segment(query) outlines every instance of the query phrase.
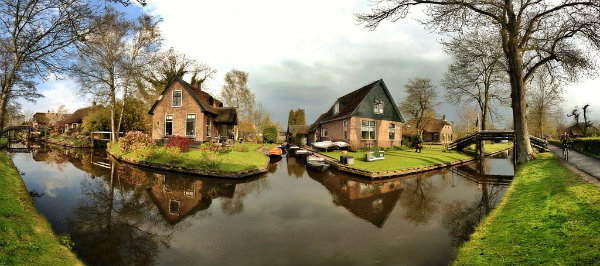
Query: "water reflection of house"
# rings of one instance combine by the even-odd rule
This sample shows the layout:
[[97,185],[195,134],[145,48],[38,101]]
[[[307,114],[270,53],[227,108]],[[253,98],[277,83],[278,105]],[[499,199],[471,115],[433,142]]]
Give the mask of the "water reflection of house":
[[309,171],[311,177],[325,186],[333,196],[333,201],[337,206],[342,206],[357,216],[369,222],[378,227],[382,227],[395,207],[403,191],[401,179],[397,179],[368,183],[364,183],[348,179],[343,177],[320,175],[321,176],[311,175]]
[[209,182],[201,180],[176,177],[169,177],[163,174],[155,174],[158,182],[154,186],[146,189],[155,204],[166,221],[172,224],[176,224],[187,217],[209,208],[213,199],[220,197],[232,198],[235,190],[235,184]]

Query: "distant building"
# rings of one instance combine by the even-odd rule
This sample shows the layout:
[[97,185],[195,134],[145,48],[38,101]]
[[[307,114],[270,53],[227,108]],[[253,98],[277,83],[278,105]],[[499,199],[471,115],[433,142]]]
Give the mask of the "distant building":
[[327,112],[321,115],[310,127],[308,137],[309,142],[328,140],[335,141],[343,141],[353,145],[358,145],[362,147],[371,146],[377,146],[386,148],[393,145],[398,146],[401,144],[402,134],[402,124],[404,120],[385,83],[380,79],[347,94],[337,99]]
[[307,143],[307,137],[310,129],[310,125],[288,125],[288,128],[286,134],[286,138],[288,143],[292,143],[298,145],[306,145]]
[[193,86],[177,77],[174,77],[165,88],[149,111],[152,116],[152,139],[157,140],[167,138],[171,136],[184,136],[199,142],[205,142],[214,141],[227,138],[232,139],[234,136],[233,129],[238,123],[237,108],[223,107],[223,103],[204,91],[198,86]]
[[92,105],[87,107],[78,109],[72,114],[68,116],[64,119],[58,122],[57,123],[60,130],[64,132],[75,130],[79,128],[82,124],[85,117],[92,111],[98,109],[105,108],[101,105],[97,105],[96,102],[92,102]]
[[55,123],[62,119],[60,118],[62,117],[64,118],[69,116],[72,114],[61,114],[48,111],[49,112],[39,112],[34,114],[33,116],[32,125],[34,129],[34,130],[47,129],[54,129],[57,125]]
[[[447,144],[453,142],[453,129],[451,124],[446,121],[445,115],[440,119],[430,119],[426,120],[423,126],[423,131],[422,136],[424,142]],[[416,119],[412,119],[407,122],[403,132],[405,136],[413,136],[418,134],[416,128]]]
[[[559,132],[559,135],[563,135],[564,133],[568,133],[570,136],[575,137],[582,137],[585,135],[584,132],[584,124],[582,123],[574,123],[574,124],[564,129]],[[588,136],[591,136],[599,134],[600,132],[597,128],[591,125],[588,128]]]

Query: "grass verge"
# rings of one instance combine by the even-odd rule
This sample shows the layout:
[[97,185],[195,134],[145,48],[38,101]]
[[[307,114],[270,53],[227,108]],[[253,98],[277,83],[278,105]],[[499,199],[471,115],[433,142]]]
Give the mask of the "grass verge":
[[0,152],[0,246],[0,265],[83,265],[71,251],[61,244],[58,237],[54,233],[44,217],[37,212],[21,178],[10,159],[4,152]]
[[[451,151],[449,152],[438,149],[428,149],[426,145],[420,154],[411,149],[402,151],[403,150],[391,150],[385,151],[385,159],[369,162],[365,160],[365,152],[349,152],[348,155],[353,156],[355,161],[351,167],[371,172],[384,171],[392,171],[438,164],[470,158],[469,156],[461,153]],[[333,158],[339,159],[342,151],[334,151],[322,153]]]
[[6,146],[8,142],[8,139],[6,138],[0,138],[0,149]]
[[580,177],[561,164],[551,153],[541,153],[538,158],[519,167],[512,183],[499,206],[488,215],[480,224],[467,242],[460,247],[453,265],[573,265],[596,264],[600,261],[600,210],[600,192],[595,186],[581,181]]
[[243,144],[248,146],[248,151],[219,151],[215,153],[218,157],[217,162],[211,167],[206,164],[207,157],[205,155],[206,151],[198,149],[191,149],[190,151],[182,153],[176,156],[169,155],[166,151],[164,147],[158,147],[153,151],[151,156],[143,159],[133,153],[128,153],[124,154],[120,152],[117,145],[111,146],[111,153],[127,158],[139,161],[143,161],[165,165],[189,168],[211,168],[209,169],[225,172],[239,172],[264,167],[270,159],[257,149],[261,146],[257,144]]
[[57,135],[50,135],[43,138],[48,142],[54,144],[72,147],[76,147],[75,148],[79,147],[83,148],[90,147],[92,143],[90,138],[85,136],[79,136],[75,137],[63,135],[64,134],[61,134]]
[[[508,142],[504,143],[500,142],[502,143],[486,143],[483,145],[484,151],[485,154],[489,153],[513,147],[513,143],[512,142]],[[474,144],[466,148],[467,153],[468,152],[477,152],[476,149],[476,145]]]

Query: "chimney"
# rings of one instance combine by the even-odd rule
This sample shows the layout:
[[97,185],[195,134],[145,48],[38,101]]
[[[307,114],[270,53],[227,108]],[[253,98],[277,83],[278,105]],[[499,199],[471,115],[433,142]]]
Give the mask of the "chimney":
[[446,121],[446,115],[443,115],[442,117],[442,121]]
[[96,100],[92,101],[92,106],[96,106],[96,101],[94,101]]
[[201,90],[201,83],[197,82],[193,82],[195,83],[191,84],[193,87],[198,89]]

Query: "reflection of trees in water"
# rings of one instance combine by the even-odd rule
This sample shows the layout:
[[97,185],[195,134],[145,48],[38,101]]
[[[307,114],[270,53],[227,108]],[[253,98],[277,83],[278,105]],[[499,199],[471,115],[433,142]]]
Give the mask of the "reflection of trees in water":
[[[81,185],[82,196],[74,210],[75,218],[70,223],[73,231],[72,238],[75,244],[75,248],[80,258],[89,264],[108,265],[148,265],[153,264],[160,244],[168,246],[174,229],[166,225],[161,217],[154,210],[154,205],[149,203],[145,197],[144,188],[140,186],[128,186],[123,182],[117,183],[116,168],[113,163],[110,175],[102,179],[98,178],[94,180],[85,179]],[[114,188],[119,185],[118,191]]]
[[294,157],[288,157],[286,158],[287,162],[287,172],[289,176],[294,176],[297,178],[302,178],[306,170],[306,166],[300,162],[298,158]]
[[436,195],[434,186],[430,177],[417,177],[415,178],[408,179],[403,182],[404,189],[404,193],[402,196],[400,201],[404,211],[404,217],[418,224],[427,224],[436,210],[435,204],[436,200],[435,197]]
[[467,240],[469,236],[474,230],[477,225],[490,211],[493,207],[497,205],[500,199],[500,195],[502,190],[502,186],[483,183],[481,185],[481,195],[480,199],[469,204],[463,201],[454,201],[444,206],[444,216],[442,219],[443,226],[448,229],[455,246]]
[[236,185],[236,188],[232,198],[223,198],[221,201],[221,208],[223,212],[228,215],[234,215],[243,212],[244,207],[243,200],[250,194],[254,192],[258,195],[261,193],[270,189],[270,184],[268,178],[262,178],[249,182]]

